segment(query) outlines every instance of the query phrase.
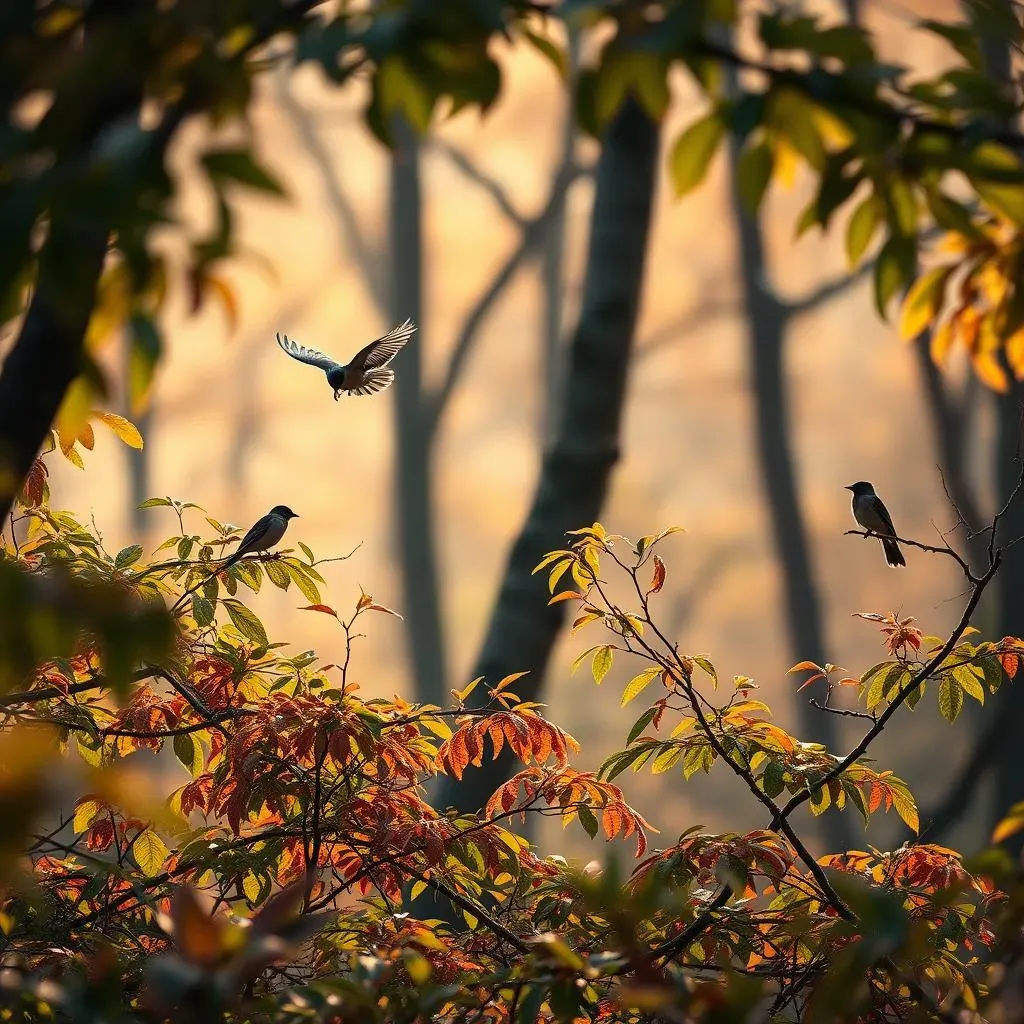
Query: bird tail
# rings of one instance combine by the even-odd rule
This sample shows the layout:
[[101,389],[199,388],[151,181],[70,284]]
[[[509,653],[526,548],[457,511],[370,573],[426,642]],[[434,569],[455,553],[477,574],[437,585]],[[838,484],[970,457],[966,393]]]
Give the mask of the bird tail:
[[890,567],[906,566],[905,559],[898,544],[894,539],[886,538],[882,538],[881,542],[887,562]]
[[393,369],[385,367],[367,370],[363,376],[363,382],[359,387],[343,392],[352,395],[367,395],[382,391],[389,387],[394,381],[395,373]]

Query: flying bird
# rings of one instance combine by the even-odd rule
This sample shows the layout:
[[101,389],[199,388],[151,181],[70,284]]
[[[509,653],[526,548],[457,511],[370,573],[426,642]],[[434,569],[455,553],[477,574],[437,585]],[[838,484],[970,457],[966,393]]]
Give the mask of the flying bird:
[[277,505],[255,523],[244,536],[235,552],[225,561],[218,571],[223,571],[235,564],[245,555],[254,552],[264,552],[278,544],[285,534],[290,519],[298,517],[288,506]]
[[853,492],[852,505],[852,512],[856,521],[861,527],[878,535],[889,567],[906,566],[905,559],[895,538],[896,532],[889,513],[881,499],[877,496],[871,483],[864,481],[860,481],[845,487]]
[[292,358],[324,370],[337,402],[341,394],[368,395],[384,390],[391,385],[394,379],[394,370],[387,366],[409,340],[417,329],[410,318],[383,336],[373,341],[358,352],[347,365],[339,363],[319,351],[302,346],[285,335],[276,335],[278,344]]

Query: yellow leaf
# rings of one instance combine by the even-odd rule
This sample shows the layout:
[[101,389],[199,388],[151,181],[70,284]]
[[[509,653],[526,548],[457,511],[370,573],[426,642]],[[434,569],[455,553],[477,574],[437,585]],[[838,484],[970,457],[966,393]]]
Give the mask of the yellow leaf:
[[661,669],[658,665],[654,667],[646,669],[633,678],[627,685],[624,691],[621,702],[621,706],[624,706],[637,697],[650,683],[655,678],[661,673]]
[[83,801],[76,806],[73,821],[73,828],[75,832],[80,833],[86,830],[91,824],[101,809],[99,802],[93,799]]
[[1018,380],[1024,379],[1024,325],[1013,332],[1004,343],[1006,359],[1014,374]]
[[259,878],[253,871],[249,871],[245,876],[242,883],[243,892],[250,903],[254,904],[258,901],[262,887]]
[[776,135],[772,140],[774,155],[774,177],[785,190],[791,190],[795,184],[797,175],[800,165],[800,156],[784,137]]
[[902,306],[899,328],[899,333],[902,340],[913,340],[932,324],[944,300],[946,284],[953,269],[953,266],[942,266],[928,271],[920,277],[908,291]]
[[147,829],[137,837],[132,846],[132,852],[139,867],[147,877],[154,877],[159,873],[169,853],[169,849],[160,837],[151,829]]
[[952,347],[954,340],[953,320],[947,320],[932,333],[930,344],[930,355],[933,362],[940,366],[944,363]]
[[135,449],[141,449],[145,446],[142,435],[134,424],[124,417],[117,414],[98,410],[94,410],[93,415],[104,423],[119,438],[126,444]]
[[998,843],[1024,828],[1024,805],[1018,804],[1013,807],[1010,815],[1000,821],[995,828],[992,835],[992,842]]
[[65,394],[54,424],[60,446],[66,455],[88,423],[92,410],[93,392],[85,377],[79,375],[72,383]]
[[1010,387],[1007,376],[995,353],[986,351],[974,354],[972,358],[973,368],[981,381],[999,393],[1006,393]]

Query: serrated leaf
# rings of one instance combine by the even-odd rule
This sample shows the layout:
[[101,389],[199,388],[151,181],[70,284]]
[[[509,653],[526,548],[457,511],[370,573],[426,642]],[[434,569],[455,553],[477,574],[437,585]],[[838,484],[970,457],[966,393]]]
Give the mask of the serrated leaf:
[[136,563],[141,557],[143,553],[143,549],[141,545],[132,545],[121,549],[115,558],[115,568],[120,569],[126,568]]
[[146,829],[134,841],[131,848],[135,860],[140,870],[148,877],[153,877],[160,873],[162,867],[170,852],[167,846],[159,836],[151,829]]
[[192,616],[198,626],[203,627],[211,625],[214,620],[214,607],[212,603],[203,596],[194,592],[191,596],[191,602]]
[[292,578],[286,567],[278,560],[271,559],[264,562],[263,568],[271,582],[278,588],[286,591],[292,582]]
[[940,679],[938,694],[938,704],[941,715],[949,722],[953,723],[959,715],[963,705],[963,692],[958,682],[953,679],[952,675],[946,674]]
[[307,600],[314,604],[319,604],[321,599],[319,590],[314,582],[298,564],[290,562],[283,563],[299,590]]
[[255,614],[239,601],[232,599],[225,599],[222,603],[236,629],[246,637],[256,643],[261,647],[267,646],[268,642],[267,635],[261,622]]
[[599,685],[603,680],[612,666],[613,662],[614,650],[611,645],[600,645],[594,653],[592,663],[592,671],[595,682]]
[[651,766],[652,774],[660,774],[665,772],[671,768],[680,758],[683,755],[685,748],[677,745],[669,745],[658,754],[655,758]]
[[644,670],[634,677],[626,686],[621,701],[621,706],[625,706],[634,699],[657,677],[662,673],[659,665]]
[[598,821],[590,807],[584,804],[580,804],[577,808],[577,813],[579,821],[591,839],[595,838],[599,827]]
[[102,809],[99,801],[92,799],[87,799],[80,802],[75,808],[72,827],[76,833],[84,832],[91,824]]

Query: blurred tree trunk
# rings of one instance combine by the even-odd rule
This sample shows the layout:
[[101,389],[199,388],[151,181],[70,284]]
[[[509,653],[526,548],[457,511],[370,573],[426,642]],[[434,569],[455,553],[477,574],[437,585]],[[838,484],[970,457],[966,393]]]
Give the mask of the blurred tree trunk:
[[[557,401],[560,394],[564,360],[563,331],[567,188],[558,193],[541,259],[540,277],[542,288],[542,412],[539,438],[543,447],[552,442],[557,423]],[[561,146],[557,175],[566,177],[576,162],[576,120],[573,105],[576,71],[578,66],[581,36],[578,29],[570,27],[567,49],[569,68],[565,91],[566,107],[562,129]]]
[[434,432],[430,427],[422,367],[423,327],[422,204],[420,182],[419,141],[406,122],[396,119],[393,128],[394,144],[391,156],[389,229],[392,283],[389,298],[391,318],[395,323],[411,317],[420,329],[401,354],[395,380],[396,454],[394,501],[407,627],[416,681],[417,701],[444,705],[449,688],[445,663],[445,646],[440,610],[441,599],[435,540],[431,466]]
[[[513,547],[475,671],[491,685],[519,670],[531,673],[515,687],[523,699],[535,699],[541,690],[548,660],[564,618],[565,604],[549,607],[546,581],[531,572],[546,551],[565,545],[565,532],[593,522],[600,513],[617,455],[628,368],[643,283],[658,158],[658,129],[634,101],[628,100],[606,131],[596,174],[596,187],[580,319],[570,346],[559,407],[559,421],[555,437],[544,456],[531,510]],[[496,761],[468,770],[462,781],[444,778],[436,804],[476,812],[515,765],[505,749]],[[487,701],[483,685],[473,696]]]
[[[734,216],[738,230],[742,290],[746,316],[755,418],[755,440],[761,480],[767,502],[775,550],[782,570],[787,630],[792,661],[809,660],[822,665],[828,661],[817,584],[808,547],[807,534],[798,494],[791,447],[787,394],[783,360],[790,308],[779,300],[769,286],[761,228],[757,217],[746,210],[735,184],[739,148],[734,136],[729,146]],[[836,751],[839,738],[834,718],[798,698],[797,709],[800,733]],[[822,833],[831,850],[850,849],[853,837],[849,816],[834,814],[821,818]]]

